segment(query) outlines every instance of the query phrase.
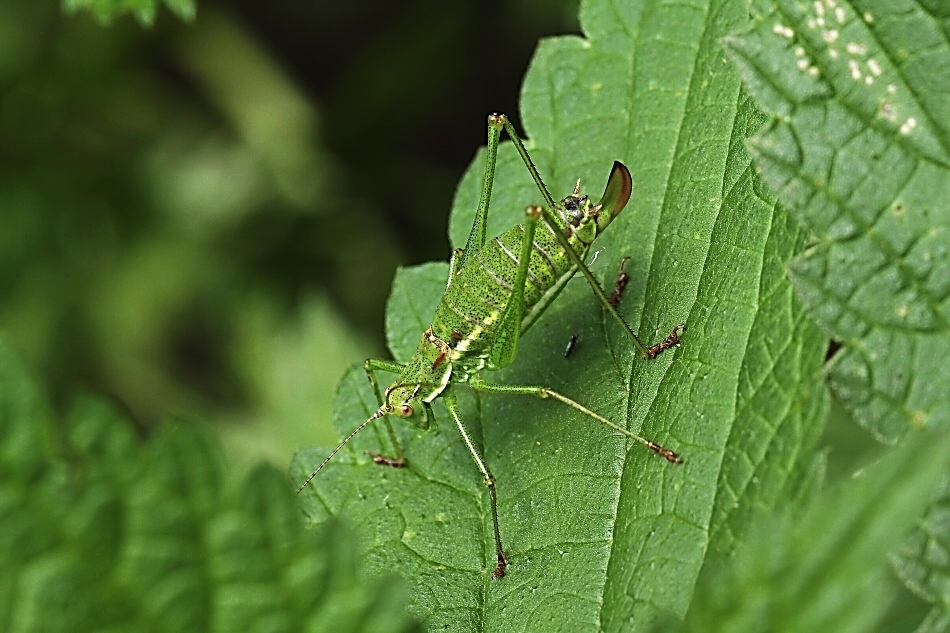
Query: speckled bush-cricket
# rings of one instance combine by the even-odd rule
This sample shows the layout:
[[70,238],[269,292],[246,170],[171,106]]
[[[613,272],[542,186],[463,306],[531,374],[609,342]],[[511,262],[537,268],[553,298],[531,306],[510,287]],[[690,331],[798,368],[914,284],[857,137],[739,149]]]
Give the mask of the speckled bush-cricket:
[[[500,537],[495,480],[463,420],[453,386],[461,383],[479,392],[535,396],[559,401],[645,446],[674,464],[682,461],[675,452],[633,433],[548,387],[499,384],[483,380],[479,374],[483,369],[498,370],[514,361],[520,336],[535,322],[579,269],[587,279],[601,305],[617,320],[643,358],[653,358],[667,348],[677,345],[683,325],[677,325],[667,338],[653,346],[645,346],[615,309],[622,289],[620,282],[609,299],[583,260],[594,240],[624,208],[632,193],[632,179],[626,166],[615,161],[601,200],[595,204],[581,192],[579,180],[570,195],[555,203],[507,116],[497,114],[489,116],[486,166],[481,193],[472,228],[464,248],[453,251],[446,288],[436,308],[430,327],[424,331],[412,357],[406,364],[370,358],[363,364],[380,408],[341,442],[298,489],[298,494],[352,438],[373,421],[383,418],[394,452],[394,458],[372,453],[375,463],[396,467],[405,466],[403,453],[388,417],[392,413],[414,427],[427,430],[433,417],[431,402],[441,397],[489,489],[497,562],[493,577],[504,576],[507,564]],[[486,242],[486,225],[501,130],[506,130],[543,197],[544,206],[528,205],[523,222]],[[379,370],[399,376],[381,395],[376,377]]]

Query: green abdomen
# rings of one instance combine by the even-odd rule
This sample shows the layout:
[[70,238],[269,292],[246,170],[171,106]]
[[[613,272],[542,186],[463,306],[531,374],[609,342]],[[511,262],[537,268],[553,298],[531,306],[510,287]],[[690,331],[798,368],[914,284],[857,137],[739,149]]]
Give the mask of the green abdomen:
[[[495,329],[509,299],[516,276],[524,237],[524,225],[518,225],[487,242],[475,258],[467,262],[453,279],[437,308],[432,323],[433,333],[452,347],[466,352],[465,356],[473,359],[484,358],[494,338]],[[525,288],[522,332],[529,327],[543,308],[539,304],[546,305],[573,275],[576,269],[548,226],[542,220],[537,226]],[[588,247],[571,236],[570,242],[579,256],[583,257]]]

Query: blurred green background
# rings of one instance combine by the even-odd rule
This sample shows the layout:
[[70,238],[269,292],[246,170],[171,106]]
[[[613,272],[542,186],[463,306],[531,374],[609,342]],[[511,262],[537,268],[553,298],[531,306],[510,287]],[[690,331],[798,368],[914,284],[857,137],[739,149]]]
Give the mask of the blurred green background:
[[103,26],[87,13],[66,14],[57,0],[3,0],[0,13],[0,333],[15,346],[63,409],[84,389],[107,394],[126,407],[144,434],[170,415],[207,418],[222,432],[231,468],[240,471],[264,457],[283,469],[298,446],[334,443],[329,413],[337,379],[348,365],[383,351],[383,308],[396,265],[448,259],[447,215],[456,182],[485,137],[485,116],[494,110],[516,115],[520,82],[539,36],[577,32],[577,0],[351,2],[198,2],[195,22],[184,23],[163,8],[152,28],[144,28],[128,15]]

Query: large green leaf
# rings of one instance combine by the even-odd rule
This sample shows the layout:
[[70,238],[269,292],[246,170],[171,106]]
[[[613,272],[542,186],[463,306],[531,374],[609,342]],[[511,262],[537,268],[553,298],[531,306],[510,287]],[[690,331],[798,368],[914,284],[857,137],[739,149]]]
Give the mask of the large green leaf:
[[[413,583],[413,608],[437,630],[637,630],[661,616],[683,617],[707,552],[725,552],[761,517],[793,506],[801,493],[812,489],[817,466],[812,451],[827,402],[818,374],[827,341],[796,306],[784,264],[805,246],[805,234],[775,205],[751,166],[743,142],[765,121],[744,93],[720,46],[720,37],[746,23],[745,7],[733,2],[678,3],[592,0],[581,7],[584,37],[557,37],[541,42],[525,80],[520,112],[529,151],[555,196],[564,196],[579,177],[587,193],[599,197],[614,159],[627,163],[635,181],[632,201],[599,243],[595,269],[609,289],[623,255],[631,277],[620,310],[644,339],[661,339],[677,322],[687,323],[681,346],[649,362],[640,359],[579,277],[523,338],[515,364],[485,378],[498,382],[547,385],[682,454],[686,464],[675,466],[558,403],[523,397],[471,396],[462,389],[464,413],[497,480],[501,529],[510,564],[506,578],[495,580],[488,493],[474,464],[444,412],[440,432],[397,430],[407,447],[407,469],[380,469],[362,451],[388,448],[382,424],[356,438],[302,494],[304,511],[318,524],[332,515],[346,515],[362,536],[364,559],[379,570],[398,570]],[[403,360],[418,339],[445,282],[446,265],[403,270],[394,285],[387,322],[391,352]],[[510,143],[500,148],[488,233],[492,235],[522,220],[525,205],[541,199]],[[346,435],[378,407],[361,369],[354,369],[341,382],[334,418]],[[451,217],[451,244],[463,246],[476,204],[485,156],[479,154],[459,186]],[[327,449],[301,451],[290,471],[300,481],[326,456]],[[562,352],[571,334],[579,335],[575,352],[567,359]]]
[[945,387],[950,377],[950,241],[950,82],[950,13],[936,4],[907,1],[864,0],[848,4],[757,3],[760,14],[751,30],[729,46],[752,92],[774,116],[768,128],[750,142],[759,168],[777,193],[818,241],[795,261],[792,270],[797,292],[810,313],[830,335],[847,344],[828,370],[832,390],[858,421],[881,439],[895,441],[910,425],[946,426],[950,420],[950,395]]
[[[883,442],[895,442],[911,428],[924,426],[946,432],[950,423],[950,363],[950,206],[950,10],[945,3],[905,0],[858,0],[848,3],[756,2],[753,27],[728,45],[749,89],[773,117],[766,129],[749,142],[758,167],[783,202],[818,239],[790,267],[797,294],[809,313],[831,336],[845,344],[826,371],[832,392],[855,420]],[[919,631],[944,630],[950,619],[950,596],[946,583],[946,494],[945,490],[895,560],[897,572],[910,588],[934,606],[928,619]]]

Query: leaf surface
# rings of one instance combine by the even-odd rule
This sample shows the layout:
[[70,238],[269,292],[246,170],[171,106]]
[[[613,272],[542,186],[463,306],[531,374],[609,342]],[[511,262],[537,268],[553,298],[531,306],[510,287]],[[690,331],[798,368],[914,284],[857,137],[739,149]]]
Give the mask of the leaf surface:
[[[518,396],[464,395],[463,412],[497,480],[501,531],[510,564],[506,578],[493,580],[494,559],[487,489],[445,412],[438,432],[396,429],[406,446],[407,469],[379,469],[361,451],[390,451],[383,425],[356,438],[302,495],[304,510],[316,524],[340,513],[360,527],[364,558],[381,570],[398,570],[414,584],[413,609],[433,627],[464,631],[641,630],[663,616],[683,617],[706,554],[725,551],[761,516],[794,506],[797,493],[814,485],[816,469],[812,450],[827,403],[818,373],[827,342],[794,301],[784,263],[804,247],[805,235],[774,203],[751,166],[743,141],[765,121],[743,91],[719,44],[720,37],[746,23],[745,8],[734,2],[673,3],[593,0],[581,6],[584,35],[544,39],[525,78],[520,113],[529,152],[556,199],[567,194],[580,177],[583,191],[599,199],[614,159],[624,161],[634,177],[633,198],[595,247],[594,271],[610,291],[624,255],[631,278],[619,310],[649,343],[661,339],[679,322],[687,323],[681,346],[647,362],[639,357],[578,276],[523,338],[515,362],[504,371],[481,375],[494,382],[548,386],[683,455],[686,464],[676,466],[559,403]],[[404,358],[407,342],[422,336],[419,318],[441,293],[429,267],[402,271],[393,290],[387,329],[394,356]],[[525,206],[542,199],[510,143],[501,145],[487,233],[493,235],[522,220]],[[347,434],[378,407],[362,371],[355,368],[341,383],[335,416],[342,434]],[[485,156],[480,151],[458,188],[450,223],[451,243],[463,247],[477,203]],[[326,448],[301,452],[290,472],[302,480],[327,453]],[[568,359],[562,351],[573,334],[579,339]]]
[[760,14],[750,32],[729,41],[729,49],[755,96],[775,115],[768,128],[749,142],[760,170],[781,199],[818,239],[791,266],[795,287],[810,315],[834,338],[847,344],[829,369],[830,387],[854,417],[880,439],[893,442],[911,426],[945,427],[950,419],[946,384],[950,376],[950,335],[950,187],[950,87],[950,48],[948,15],[914,2],[864,1],[837,5],[820,17],[813,5],[757,3]]
[[[756,2],[754,23],[742,34],[726,43],[748,88],[772,117],[767,127],[749,142],[757,166],[781,200],[816,239],[790,266],[795,289],[806,310],[831,337],[845,344],[828,365],[827,376],[832,393],[852,418],[883,442],[894,443],[914,428],[925,427],[946,434],[950,420],[950,364],[946,363],[950,347],[950,137],[950,12],[943,3],[872,0],[825,2]],[[943,630],[950,620],[946,587],[945,488],[895,559],[895,569],[910,589],[934,606],[919,631]]]

